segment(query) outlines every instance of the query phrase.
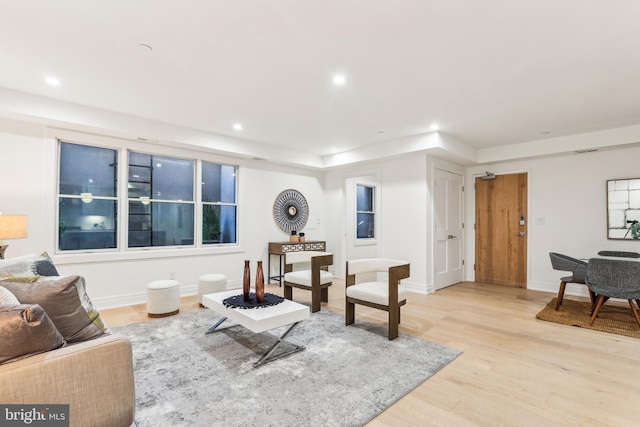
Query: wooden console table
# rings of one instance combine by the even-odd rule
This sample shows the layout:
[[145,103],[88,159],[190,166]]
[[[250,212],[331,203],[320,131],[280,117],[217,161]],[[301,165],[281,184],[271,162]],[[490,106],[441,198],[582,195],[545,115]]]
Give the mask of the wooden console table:
[[[270,283],[272,279],[277,279],[280,287],[282,284],[282,279],[283,275],[282,270],[282,257],[288,252],[311,251],[326,251],[326,241],[314,241],[306,240],[308,241],[295,243],[289,241],[275,242],[269,242],[268,247],[268,265],[267,269],[268,277],[267,282]],[[272,254],[278,256],[278,260],[279,267],[277,276],[272,276],[270,267]]]

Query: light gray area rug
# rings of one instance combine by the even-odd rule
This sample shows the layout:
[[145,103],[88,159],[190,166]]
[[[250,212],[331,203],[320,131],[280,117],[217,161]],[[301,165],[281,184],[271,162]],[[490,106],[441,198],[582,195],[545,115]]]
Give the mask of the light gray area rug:
[[[206,336],[205,332],[220,316],[212,310],[204,309],[197,311],[116,328],[112,331],[129,336],[133,347],[137,408],[136,421],[140,427],[159,426],[362,426],[459,356],[459,351],[404,334],[392,341],[387,340],[386,327],[357,320],[355,325],[344,326],[344,316],[325,310],[311,314],[310,319],[304,321],[287,337],[287,341],[306,346],[305,350],[254,368],[253,364],[288,327],[282,327],[258,335],[227,320],[220,330]],[[285,342],[280,349],[291,349]]]

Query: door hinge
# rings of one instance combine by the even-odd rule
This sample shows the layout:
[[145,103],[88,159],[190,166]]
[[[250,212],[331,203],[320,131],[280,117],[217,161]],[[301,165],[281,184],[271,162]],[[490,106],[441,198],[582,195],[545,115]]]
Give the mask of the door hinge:
[[462,261],[462,265],[464,266],[465,265],[465,261],[463,259]]
[[476,269],[476,265],[474,262],[473,268],[474,272]]
[[462,192],[466,191],[465,190],[465,186],[462,186]]

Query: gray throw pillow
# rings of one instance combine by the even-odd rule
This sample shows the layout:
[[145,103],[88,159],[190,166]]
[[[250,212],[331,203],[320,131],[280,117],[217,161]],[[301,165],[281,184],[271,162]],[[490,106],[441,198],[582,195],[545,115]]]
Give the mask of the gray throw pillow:
[[65,341],[43,308],[38,305],[20,304],[22,305],[0,305],[0,350],[0,364],[21,359],[33,355],[56,349],[65,345]]
[[32,283],[25,283],[6,281],[1,282],[3,286],[13,293],[22,304],[40,304],[68,343],[83,341],[97,337],[109,332],[108,328],[101,319],[99,313],[94,307],[85,289],[85,279],[80,276],[70,276],[54,280],[49,280]]

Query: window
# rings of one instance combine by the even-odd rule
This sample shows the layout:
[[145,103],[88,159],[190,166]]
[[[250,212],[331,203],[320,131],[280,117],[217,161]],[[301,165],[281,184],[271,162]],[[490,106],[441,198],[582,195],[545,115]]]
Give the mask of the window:
[[[181,158],[145,153],[132,148],[124,153],[122,148],[103,148],[59,141],[58,213],[58,250],[62,252],[103,249],[124,251],[130,249],[160,247],[206,247],[237,244],[238,229],[237,182],[238,166],[213,163],[195,159]],[[201,177],[201,188],[196,188],[196,176]]]
[[371,239],[375,238],[375,210],[374,208],[375,187],[359,184],[357,184],[356,189],[356,239]]
[[128,195],[129,218],[128,225],[128,247],[180,246],[194,244],[194,161],[133,152],[129,152]]
[[117,214],[118,210],[117,191],[117,150],[101,148],[61,142],[59,157],[58,206],[58,250],[108,249],[117,247]]
[[224,243],[236,243],[237,215],[236,192],[236,182],[237,168],[233,166],[202,162],[202,241],[204,245]]

